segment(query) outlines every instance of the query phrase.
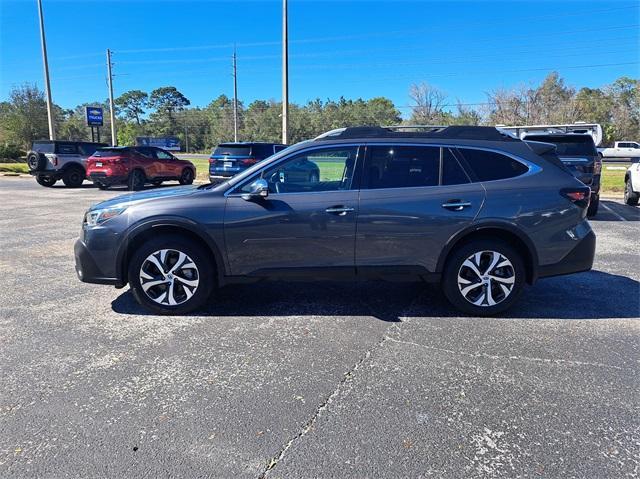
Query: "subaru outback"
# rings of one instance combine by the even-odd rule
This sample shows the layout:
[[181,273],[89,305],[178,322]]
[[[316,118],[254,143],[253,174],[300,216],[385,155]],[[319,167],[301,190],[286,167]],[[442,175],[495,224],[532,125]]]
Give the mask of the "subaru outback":
[[[532,284],[539,278],[590,270],[594,259],[595,237],[586,218],[590,192],[557,158],[553,144],[521,141],[490,127],[432,127],[412,132],[376,127],[358,127],[336,130],[288,148],[223,183],[148,192],[120,197],[95,205],[86,212],[80,237],[75,245],[76,270],[81,281],[122,286],[129,284],[138,302],[156,313],[182,314],[203,306],[219,285],[263,279],[400,278],[440,283],[448,300],[465,314],[492,315],[505,311],[517,301],[526,283]],[[317,179],[287,174],[303,162],[312,162],[320,171]]]

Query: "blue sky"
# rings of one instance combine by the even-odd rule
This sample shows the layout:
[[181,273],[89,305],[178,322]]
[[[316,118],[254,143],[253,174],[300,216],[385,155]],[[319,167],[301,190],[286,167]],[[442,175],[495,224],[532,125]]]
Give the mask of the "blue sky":
[[[416,1],[340,1],[320,2],[289,0],[290,65],[290,100],[300,103],[317,98],[389,96],[405,113],[409,104],[408,89],[412,83],[425,81],[446,91],[450,102],[478,103],[486,100],[485,92],[496,88],[538,83],[550,70],[558,70],[570,85],[596,87],[610,82],[623,75],[639,78],[639,39],[640,9],[638,1]],[[115,96],[131,88],[149,91],[160,86],[174,85],[197,106],[204,106],[221,93],[232,95],[231,58],[233,43],[237,44],[239,98],[247,104],[255,99],[281,99],[281,1],[71,1],[43,0],[54,102],[66,107],[106,98],[105,48],[113,50]],[[11,87],[27,81],[43,85],[36,0],[0,0],[0,99],[5,99]]]

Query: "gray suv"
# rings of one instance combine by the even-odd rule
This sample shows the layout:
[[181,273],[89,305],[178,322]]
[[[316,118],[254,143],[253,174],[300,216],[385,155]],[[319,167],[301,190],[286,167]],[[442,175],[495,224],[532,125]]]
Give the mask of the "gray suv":
[[60,178],[67,187],[80,187],[86,178],[87,160],[97,149],[108,146],[103,143],[98,143],[60,140],[41,140],[33,142],[32,148],[27,154],[27,162],[30,174],[35,177],[38,184],[48,187],[53,186]]
[[[313,140],[294,145],[221,184],[177,188],[118,197],[93,206],[86,213],[80,237],[75,246],[76,270],[81,281],[124,286],[129,283],[137,301],[156,313],[182,314],[202,306],[220,285],[269,278],[314,280],[329,278],[402,278],[440,283],[448,300],[457,308],[470,315],[493,315],[506,310],[516,302],[526,283],[534,283],[538,278],[590,270],[594,257],[595,237],[586,218],[590,191],[559,161],[553,144],[524,141],[507,136],[492,127],[451,126],[411,132],[375,127],[360,127],[335,130]],[[317,164],[319,179],[290,175],[302,161]]]

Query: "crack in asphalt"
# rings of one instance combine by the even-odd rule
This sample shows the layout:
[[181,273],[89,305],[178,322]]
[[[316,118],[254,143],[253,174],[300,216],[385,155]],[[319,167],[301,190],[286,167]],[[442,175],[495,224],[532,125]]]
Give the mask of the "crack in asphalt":
[[[392,330],[396,330],[399,335],[400,329],[398,322],[393,322],[388,326],[382,339],[365,351],[361,357],[343,376],[329,396],[316,408],[314,413],[310,419],[303,425],[302,429],[281,448],[278,454],[270,459],[267,463],[263,471],[258,475],[258,479],[265,479],[269,474],[277,465],[295,443],[303,438],[313,427],[323,412],[327,410],[333,399],[343,392],[343,387],[352,381],[358,369],[370,358],[372,353],[383,346],[388,340],[395,341],[387,334]],[[418,294],[410,303],[398,316],[398,318],[405,318],[405,312],[411,309],[417,301],[421,298],[423,294]],[[369,305],[366,306],[372,311]]]

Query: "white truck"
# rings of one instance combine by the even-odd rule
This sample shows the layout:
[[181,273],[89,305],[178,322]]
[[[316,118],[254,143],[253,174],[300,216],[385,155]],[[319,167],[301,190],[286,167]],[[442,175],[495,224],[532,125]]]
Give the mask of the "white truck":
[[640,158],[640,145],[638,142],[630,141],[616,141],[613,147],[602,148],[598,148],[598,151],[603,159],[630,159],[632,160]]
[[640,162],[635,162],[627,170],[625,174],[625,181],[624,200],[627,205],[635,206],[639,203],[640,197]]

